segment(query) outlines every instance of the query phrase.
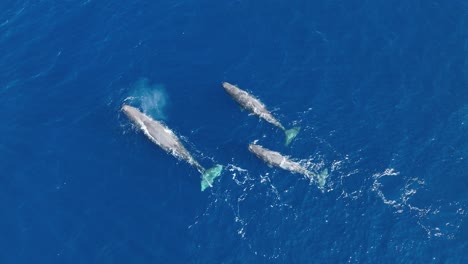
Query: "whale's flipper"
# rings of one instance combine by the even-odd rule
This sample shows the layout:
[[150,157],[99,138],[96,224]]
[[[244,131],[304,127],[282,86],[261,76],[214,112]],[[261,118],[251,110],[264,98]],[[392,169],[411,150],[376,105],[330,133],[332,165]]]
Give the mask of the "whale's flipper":
[[300,127],[295,127],[291,129],[285,131],[286,137],[285,147],[286,146],[288,146],[297,135],[299,132],[300,131]]
[[218,177],[221,173],[223,168],[223,166],[218,164],[213,167],[207,170],[202,174],[201,187],[201,191],[203,191],[207,188],[212,186],[214,179]]
[[317,179],[319,187],[322,188],[323,188],[329,175],[328,174],[328,170],[326,167],[318,176],[317,174]]

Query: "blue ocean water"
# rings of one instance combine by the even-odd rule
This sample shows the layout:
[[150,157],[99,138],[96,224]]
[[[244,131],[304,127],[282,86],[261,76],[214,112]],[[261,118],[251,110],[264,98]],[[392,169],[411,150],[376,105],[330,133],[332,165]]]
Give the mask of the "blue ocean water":
[[[0,2],[0,217],[0,263],[414,263],[467,263],[468,259],[468,21],[467,1],[419,1],[395,0],[355,1],[204,1],[54,1],[8,0]],[[161,119],[181,137],[187,147],[204,166],[222,163],[227,168],[212,189],[201,193],[198,171],[164,153],[136,130],[119,110],[124,102],[136,104],[155,118]],[[254,141],[295,158],[314,169],[328,168],[331,173],[323,193],[305,177],[268,167],[247,151],[247,144]],[[290,147],[285,147],[283,132],[240,109],[221,88],[221,81],[231,82],[259,97],[286,127],[301,126],[301,131]]]

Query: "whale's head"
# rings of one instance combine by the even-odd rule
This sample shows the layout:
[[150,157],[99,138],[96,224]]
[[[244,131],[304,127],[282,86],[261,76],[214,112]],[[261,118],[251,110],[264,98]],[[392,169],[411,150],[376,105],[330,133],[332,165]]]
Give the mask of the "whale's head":
[[121,109],[126,115],[130,117],[132,114],[133,113],[134,113],[136,109],[135,108],[128,105],[123,105]]
[[257,153],[259,152],[261,148],[260,146],[253,143],[248,145],[250,146],[248,147],[249,151],[253,153]]
[[129,111],[131,110],[129,109],[133,108],[128,105],[123,105],[121,109],[123,111],[126,113]]
[[141,112],[137,109],[134,107],[127,105],[123,105],[121,109],[127,116],[128,118],[134,122],[138,122],[140,115],[141,117]]
[[227,82],[223,82],[222,85],[225,91],[230,94],[232,95],[236,93],[239,89],[235,86]]

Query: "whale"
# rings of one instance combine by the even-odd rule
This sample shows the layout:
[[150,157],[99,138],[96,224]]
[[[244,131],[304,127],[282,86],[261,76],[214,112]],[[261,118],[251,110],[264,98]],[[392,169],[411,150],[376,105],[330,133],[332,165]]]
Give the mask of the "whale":
[[288,146],[298,134],[300,130],[300,127],[294,127],[288,130],[278,121],[260,100],[256,98],[252,95],[245,91],[227,82],[223,82],[222,85],[225,91],[242,107],[248,110],[252,113],[258,116],[262,119],[275,126],[279,128],[285,132],[286,138],[285,145]]
[[323,189],[324,186],[328,177],[328,169],[325,168],[321,173],[316,173],[309,170],[297,162],[290,160],[289,157],[285,156],[278,152],[270,150],[258,144],[253,143],[248,146],[249,151],[266,163],[270,166],[274,166],[293,173],[298,173],[304,175],[312,180],[316,180],[319,187]]
[[213,182],[221,173],[224,166],[217,164],[213,167],[209,169],[206,169],[202,166],[196,160],[184,146],[181,141],[172,130],[162,123],[153,119],[140,111],[136,108],[128,105],[123,105],[121,109],[130,120],[154,143],[165,151],[178,159],[186,162],[193,167],[196,168],[201,175],[201,191],[213,186]]

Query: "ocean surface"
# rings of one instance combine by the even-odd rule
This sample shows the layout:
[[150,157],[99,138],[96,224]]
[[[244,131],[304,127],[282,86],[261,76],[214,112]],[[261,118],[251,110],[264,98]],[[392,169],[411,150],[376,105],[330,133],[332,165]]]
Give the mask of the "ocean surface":
[[[391,0],[193,1],[120,1],[112,0],[60,1],[2,0],[0,8],[0,263],[411,263],[468,263],[468,2],[460,0],[443,1]],[[183,161],[179,161],[150,142],[119,110],[124,103],[131,104],[170,127],[203,167],[222,164],[226,167],[211,189],[200,192],[200,173]],[[285,148],[283,131],[242,110],[221,88],[224,81],[235,84],[259,98],[287,128],[300,125],[301,131],[290,146]],[[248,143],[254,142],[289,156],[315,172],[326,168],[331,172],[323,191],[306,177],[269,167],[247,150]]]

